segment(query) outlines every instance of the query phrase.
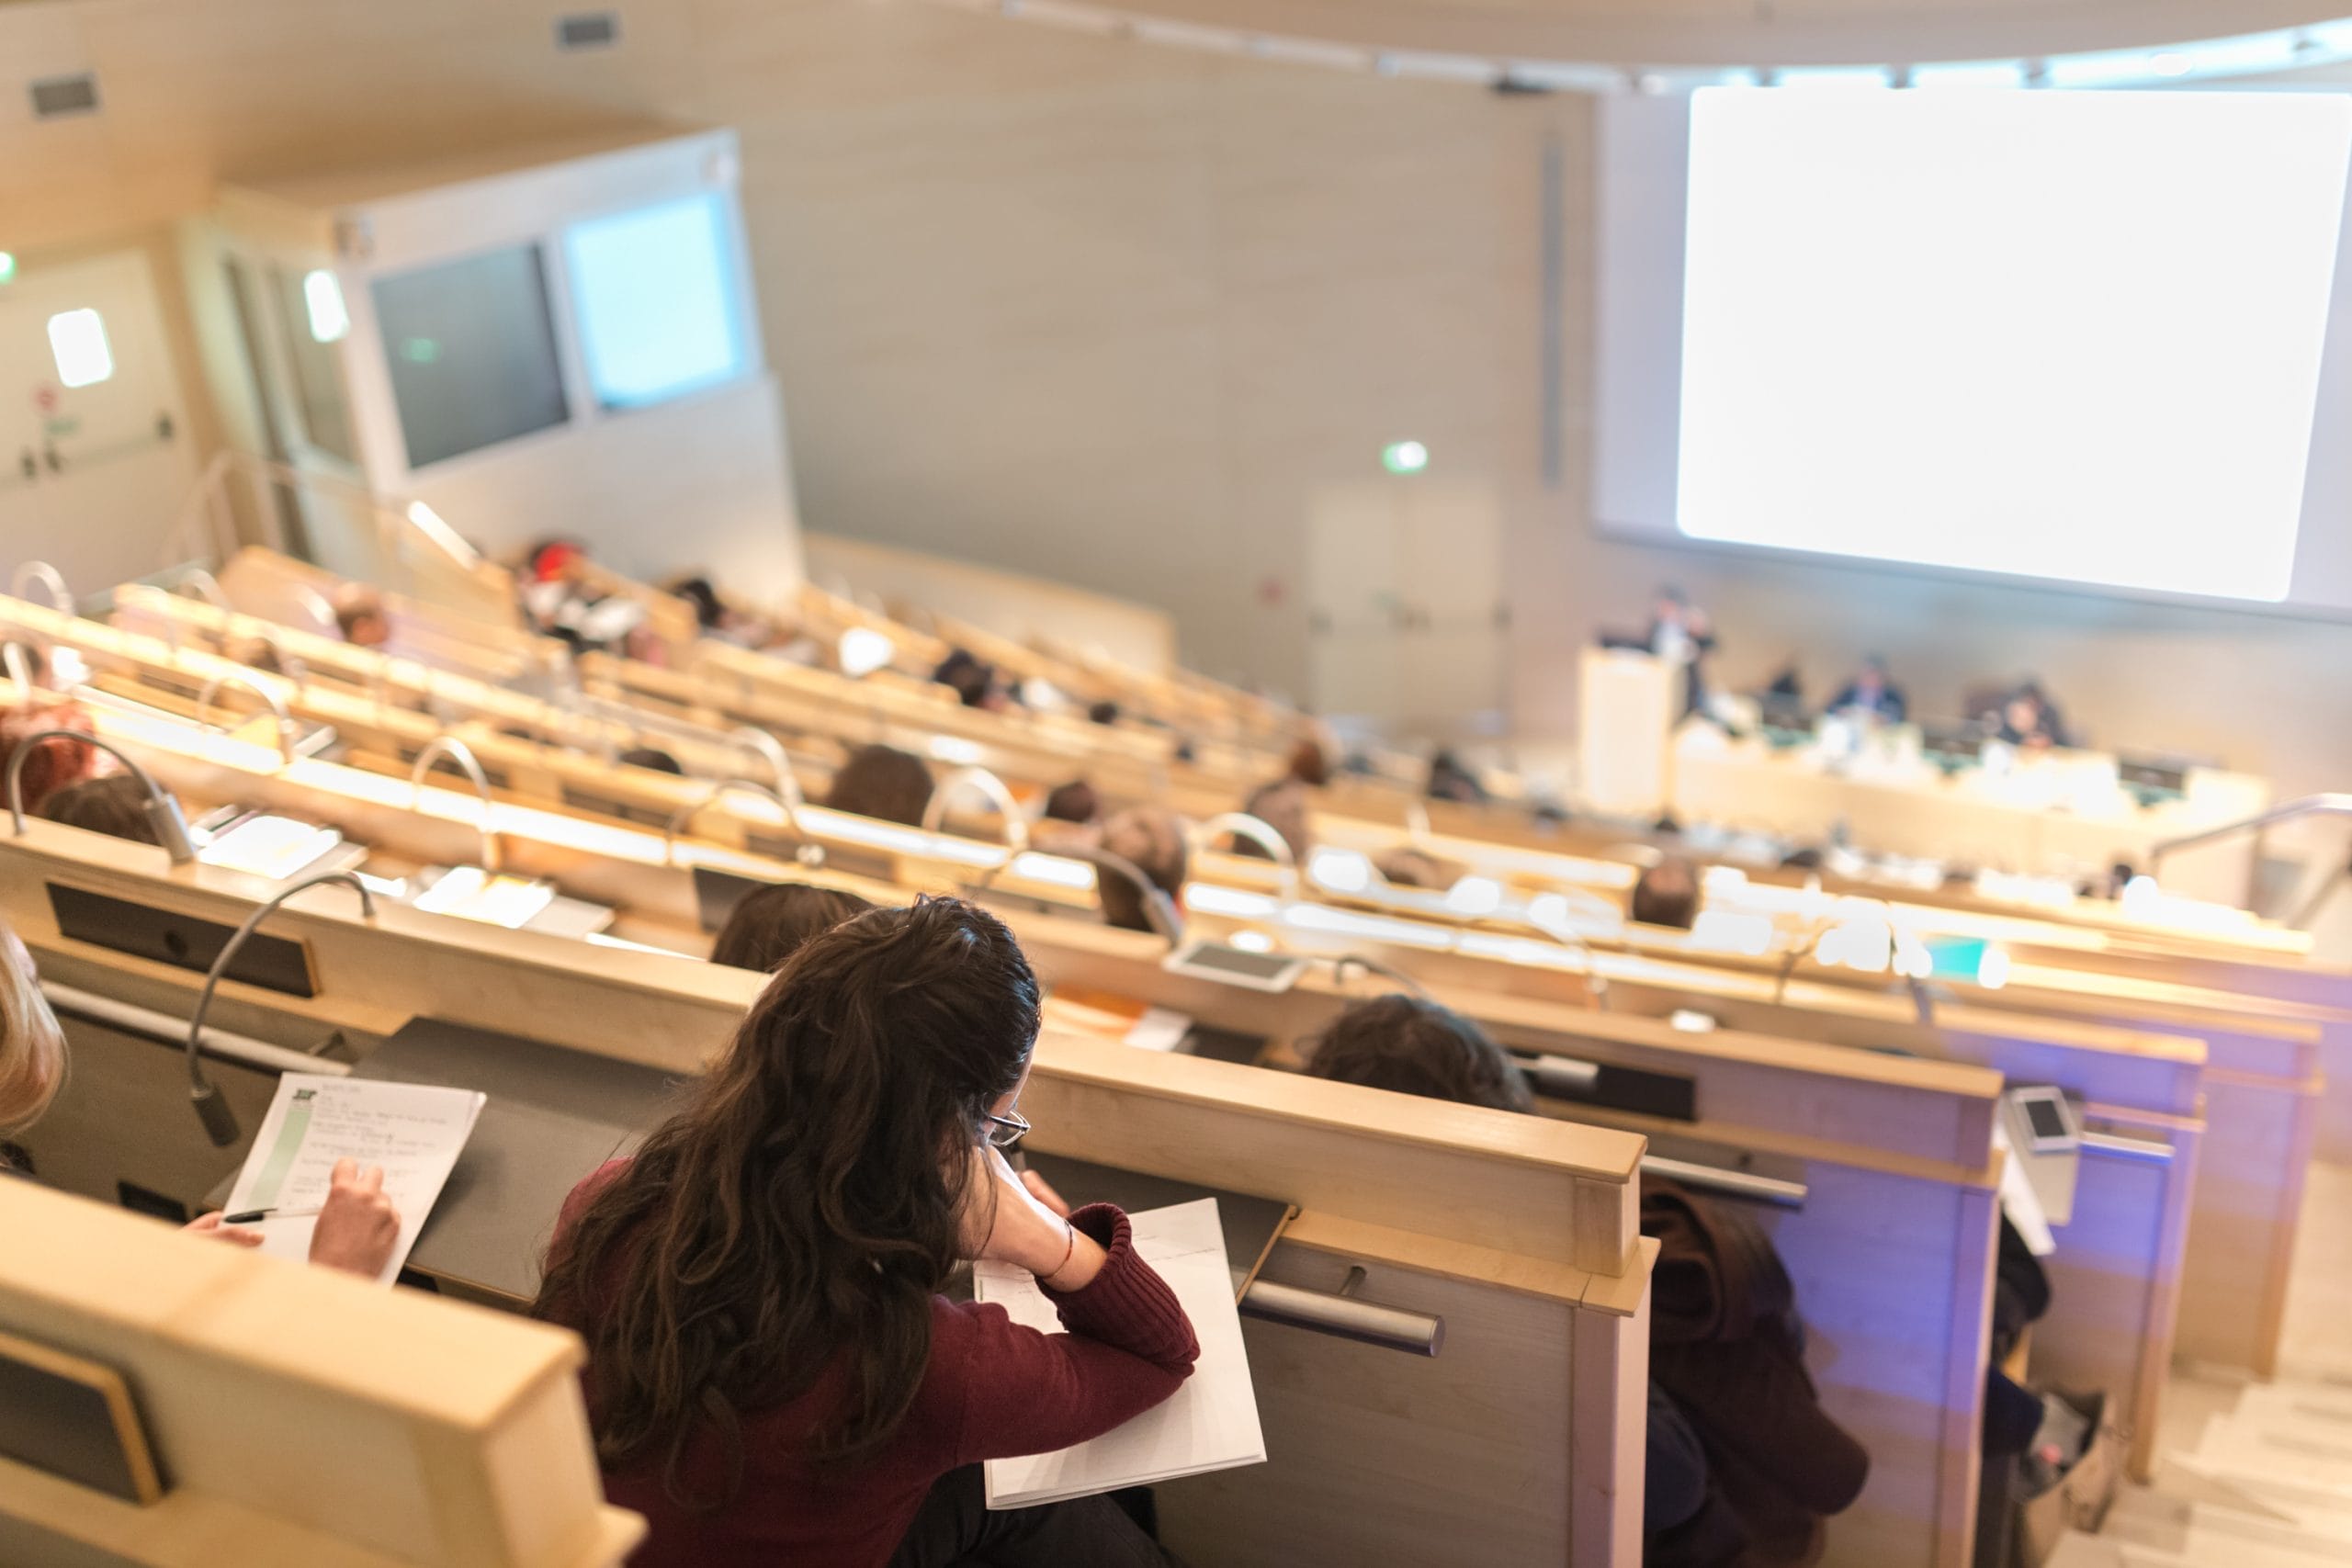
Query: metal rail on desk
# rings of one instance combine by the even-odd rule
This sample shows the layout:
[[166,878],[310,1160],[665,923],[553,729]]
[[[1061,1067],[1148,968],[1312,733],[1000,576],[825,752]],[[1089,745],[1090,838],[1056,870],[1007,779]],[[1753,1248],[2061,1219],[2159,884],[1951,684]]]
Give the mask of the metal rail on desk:
[[[43,979],[40,987],[54,1011],[62,1017],[75,1019],[177,1050],[184,1048],[188,1021],[72,987]],[[267,1073],[300,1072],[332,1076],[349,1076],[350,1065],[214,1028],[206,1030],[200,1047],[204,1054]]]
[[1361,1269],[1351,1271],[1349,1283],[1338,1293],[1286,1285],[1261,1279],[1251,1283],[1240,1300],[1239,1310],[1244,1315],[1308,1329],[1370,1345],[1429,1358],[1437,1357],[1443,1344],[1444,1325],[1442,1317],[1378,1305],[1345,1293],[1363,1276]]

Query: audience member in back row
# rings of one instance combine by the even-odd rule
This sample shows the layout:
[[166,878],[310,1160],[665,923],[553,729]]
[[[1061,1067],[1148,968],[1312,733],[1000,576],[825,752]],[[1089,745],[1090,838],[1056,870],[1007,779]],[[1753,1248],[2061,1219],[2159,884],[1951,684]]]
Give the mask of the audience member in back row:
[[994,666],[962,648],[953,649],[933,671],[933,680],[952,688],[966,707],[1002,710],[1009,702]]
[[912,754],[881,744],[868,744],[854,750],[835,774],[823,803],[828,807],[865,817],[912,826],[921,825],[934,785],[927,765]]
[[1701,885],[1696,866],[1685,857],[1668,856],[1642,871],[1632,891],[1628,916],[1635,922],[1688,931],[1694,926],[1700,904]]
[[[1100,849],[1136,866],[1156,891],[1169,898],[1170,911],[1181,915],[1182,893],[1188,872],[1187,836],[1183,823],[1170,811],[1153,808],[1129,808],[1114,815],[1102,829]],[[1151,931],[1155,929],[1147,909],[1148,895],[1125,877],[1114,873],[1097,876],[1098,896],[1105,923],[1126,930]]]
[[[577,1187],[560,1213],[535,1314],[579,1331],[588,1345],[583,1387],[609,1498],[649,1520],[637,1568],[799,1562],[842,1568],[1087,1564],[1142,1568],[1168,1561],[1114,1502],[1102,1495],[1003,1512],[986,1508],[980,1466],[987,1459],[1051,1451],[1109,1431],[1174,1394],[1198,1357],[1194,1334],[1173,1293],[1136,1252],[1126,1216],[1106,1204],[1069,1212],[1042,1183],[1014,1174],[999,1149],[1028,1126],[1017,1111],[1040,1021],[1040,987],[1010,932],[989,914],[957,899],[922,898],[910,908],[869,911],[809,941],[766,987],[684,1110]],[[942,1293],[963,1261],[986,1258],[1035,1274],[1068,1331],[1050,1335],[1012,1324],[1000,1306],[951,1303]]]
[[777,628],[768,621],[726,604],[707,577],[696,573],[673,581],[669,591],[693,606],[700,632],[744,648],[763,649],[777,640]]
[[341,637],[345,643],[368,649],[381,648],[390,640],[391,626],[384,601],[377,591],[361,583],[345,583],[336,591],[332,607]]
[[[1754,1223],[1666,1181],[1644,1178],[1642,1231],[1662,1244],[1654,1280],[1643,1562],[1654,1568],[1784,1568],[1818,1560],[1822,1517],[1849,1506],[1868,1479],[1868,1455],[1824,1413],[1804,1364],[1793,1289],[1770,1239]],[[1306,1048],[1306,1069],[1312,1076],[1510,1111],[1532,1111],[1532,1092],[1516,1064],[1476,1023],[1430,1001],[1394,994],[1353,1004]]]
[[[1285,841],[1296,862],[1304,865],[1310,849],[1309,800],[1306,786],[1295,777],[1287,776],[1254,790],[1245,805],[1245,813],[1265,822]],[[1251,840],[1235,838],[1231,852],[1246,857],[1269,858],[1264,851]]]
[[717,938],[710,958],[714,964],[772,974],[813,937],[876,907],[869,901],[842,890],[801,884],[781,884],[760,888],[744,897],[735,907]]
[[1488,793],[1476,773],[1451,750],[1441,749],[1431,757],[1425,792],[1429,799],[1461,804],[1481,804],[1488,798]]
[[[55,792],[95,776],[100,754],[93,745],[54,736],[37,743],[25,758],[19,782],[20,804],[34,812]],[[15,706],[0,716],[0,782],[23,744],[34,734],[53,729],[95,736],[95,725],[88,712],[74,703],[27,703]]]
[[668,752],[658,748],[637,746],[621,751],[616,761],[622,765],[642,768],[683,777],[684,770],[676,758]]
[[[69,1055],[66,1037],[40,987],[30,953],[4,919],[0,919],[0,1141],[27,1131],[49,1109],[68,1077]],[[330,1188],[314,1225],[308,1258],[314,1264],[341,1269],[371,1279],[379,1277],[390,1258],[400,1225],[398,1212],[382,1190],[383,1170],[344,1159],[332,1171]],[[183,1227],[187,1233],[251,1248],[261,1245],[261,1233],[249,1227],[224,1225],[220,1213],[213,1212]],[[10,1160],[7,1144],[0,1142],[0,1177],[34,1176]]]
[[1401,994],[1392,994],[1352,1004],[1313,1043],[1306,1055],[1306,1072],[1316,1077],[1514,1112],[1533,1112],[1534,1102],[1523,1075],[1507,1054],[1473,1022],[1441,1006]]
[[1045,820],[1083,825],[1096,822],[1101,817],[1101,803],[1099,795],[1091,784],[1083,780],[1074,780],[1057,786],[1049,793],[1043,809]]
[[149,812],[150,797],[144,784],[129,773],[115,773],[81,782],[52,793],[40,807],[39,816],[66,826],[153,845],[162,842]]

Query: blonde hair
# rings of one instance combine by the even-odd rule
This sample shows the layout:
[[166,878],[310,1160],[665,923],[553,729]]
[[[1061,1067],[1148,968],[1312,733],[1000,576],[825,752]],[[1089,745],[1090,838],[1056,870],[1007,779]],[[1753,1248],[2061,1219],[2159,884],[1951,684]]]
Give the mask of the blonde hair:
[[0,917],[0,1134],[20,1131],[39,1119],[64,1084],[67,1047],[62,1030],[20,952],[13,929]]

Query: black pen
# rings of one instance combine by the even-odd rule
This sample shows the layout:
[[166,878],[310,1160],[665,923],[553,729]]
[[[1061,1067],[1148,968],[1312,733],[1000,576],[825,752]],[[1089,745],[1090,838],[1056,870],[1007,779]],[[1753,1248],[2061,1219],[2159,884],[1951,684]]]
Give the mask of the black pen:
[[316,1217],[322,1213],[318,1207],[302,1209],[263,1208],[224,1214],[220,1222],[224,1224],[240,1224],[255,1223],[271,1218],[295,1218]]

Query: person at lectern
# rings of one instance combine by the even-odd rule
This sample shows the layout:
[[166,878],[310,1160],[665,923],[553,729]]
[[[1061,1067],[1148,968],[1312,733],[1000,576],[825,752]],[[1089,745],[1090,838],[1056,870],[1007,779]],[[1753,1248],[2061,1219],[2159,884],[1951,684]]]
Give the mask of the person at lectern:
[[1869,656],[1853,678],[1839,691],[1830,705],[1832,713],[1857,714],[1888,724],[1902,724],[1907,713],[1907,702],[1901,689],[1891,682],[1886,664],[1881,655]]
[[1710,618],[1704,610],[1693,605],[1679,588],[1668,584],[1659,589],[1655,599],[1647,640],[1650,651],[1660,659],[1683,666],[1685,672],[1685,715],[1701,710],[1704,705],[1705,688],[1702,660],[1716,647]]

